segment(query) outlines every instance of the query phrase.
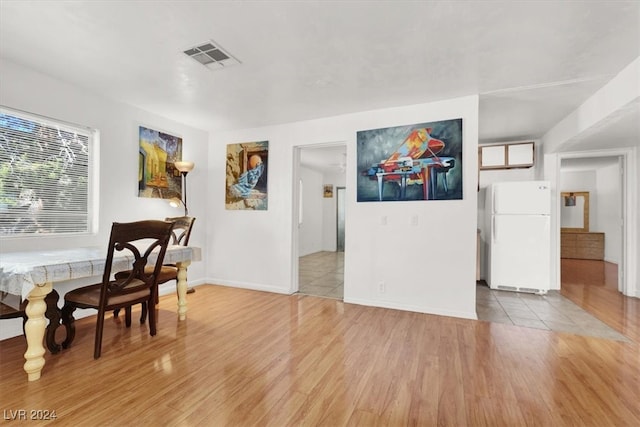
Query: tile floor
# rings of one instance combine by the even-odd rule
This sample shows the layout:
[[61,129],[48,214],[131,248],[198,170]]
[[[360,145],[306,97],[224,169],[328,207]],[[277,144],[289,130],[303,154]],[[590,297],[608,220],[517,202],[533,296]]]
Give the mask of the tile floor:
[[[566,298],[556,291],[550,291],[545,296],[532,294],[493,290],[480,282],[476,286],[476,309],[479,320],[554,331],[631,342],[626,337],[611,328]],[[299,258],[299,293],[303,294],[340,299],[344,297],[344,252],[318,252]]]
[[318,252],[299,258],[299,293],[303,294],[333,298],[342,300],[344,295],[344,252]]
[[545,295],[539,295],[507,291],[493,290],[484,284],[478,283],[476,287],[476,308],[478,320],[509,324],[533,328],[590,336],[629,342],[628,338],[611,328],[563,296],[557,291],[550,291]]

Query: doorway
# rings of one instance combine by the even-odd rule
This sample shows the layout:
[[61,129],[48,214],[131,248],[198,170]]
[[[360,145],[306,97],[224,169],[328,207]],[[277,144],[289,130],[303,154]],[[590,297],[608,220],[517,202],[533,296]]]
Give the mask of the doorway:
[[344,293],[344,245],[346,230],[345,226],[346,158],[346,145],[342,142],[294,147],[294,175],[293,179],[294,211],[294,227],[293,231],[294,247],[292,253],[294,293],[332,298],[342,300]]
[[[605,248],[606,253],[602,262],[611,261],[611,257],[618,258],[619,262],[617,266],[617,290],[625,296],[635,296],[637,292],[635,280],[635,267],[632,255],[636,253],[637,242],[634,238],[636,231],[636,215],[630,201],[635,200],[635,195],[637,191],[637,183],[633,181],[632,176],[636,166],[635,155],[630,149],[611,149],[549,155],[549,159],[554,165],[557,188],[556,210],[558,245],[556,276],[558,285],[562,286],[561,269],[562,256],[561,207],[564,199],[560,195],[566,188],[567,178],[562,176],[563,166],[567,166],[573,162],[587,164],[592,163],[596,164],[607,159],[614,166],[608,165],[614,170],[595,178],[596,200],[603,184],[616,188],[619,193],[619,198],[612,201],[604,197],[605,201],[604,206],[597,206],[598,202],[593,203],[590,212],[596,209],[596,216],[600,215],[602,220],[596,228],[602,227],[609,230],[605,235],[605,246],[609,242],[609,247]],[[619,212],[612,218],[604,218],[612,212]],[[578,181],[581,186],[586,185],[586,181]],[[590,201],[595,197],[590,196]],[[590,227],[593,222],[589,221]]]

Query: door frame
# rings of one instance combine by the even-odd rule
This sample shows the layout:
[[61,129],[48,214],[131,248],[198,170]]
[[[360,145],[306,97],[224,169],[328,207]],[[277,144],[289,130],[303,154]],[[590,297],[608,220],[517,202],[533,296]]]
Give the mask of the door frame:
[[[333,141],[321,143],[304,144],[292,146],[293,153],[292,158],[292,214],[291,245],[291,286],[289,291],[291,294],[296,293],[299,289],[299,247],[300,205],[301,201],[300,184],[300,160],[301,150],[307,148],[318,148],[342,146],[348,147],[347,141],[342,140],[340,141]],[[349,157],[347,148],[347,155],[344,162],[348,165],[348,161]],[[347,212],[345,203],[345,228]]]
[[[344,241],[346,234],[346,186],[336,186],[336,251],[339,252],[339,243],[338,245],[339,239],[339,211],[340,197],[339,199],[340,190],[344,190],[342,197],[342,201],[344,205],[343,210],[344,219],[343,234],[344,234],[343,239]],[[345,242],[343,241],[343,245],[342,252],[346,251],[345,250]]]
[[553,229],[555,240],[555,255],[552,260],[555,265],[555,272],[552,266],[553,283],[556,283],[556,289],[560,289],[561,285],[560,264],[560,212],[561,206],[559,193],[561,160],[566,159],[604,157],[621,157],[621,179],[623,186],[621,194],[623,199],[622,206],[622,260],[623,266],[619,267],[619,279],[618,288],[624,296],[640,297],[636,275],[636,261],[638,256],[637,225],[638,218],[636,210],[638,189],[637,176],[636,151],[634,147],[616,149],[581,151],[549,154],[545,155],[545,174],[555,186],[554,190],[555,194],[555,225]]

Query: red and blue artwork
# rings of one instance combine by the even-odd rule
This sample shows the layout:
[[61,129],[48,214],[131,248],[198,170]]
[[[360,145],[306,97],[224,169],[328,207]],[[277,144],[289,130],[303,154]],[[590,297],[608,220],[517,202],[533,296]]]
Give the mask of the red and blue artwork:
[[362,131],[357,132],[357,198],[358,202],[381,201],[434,200],[449,200],[462,199],[462,119],[450,120]]

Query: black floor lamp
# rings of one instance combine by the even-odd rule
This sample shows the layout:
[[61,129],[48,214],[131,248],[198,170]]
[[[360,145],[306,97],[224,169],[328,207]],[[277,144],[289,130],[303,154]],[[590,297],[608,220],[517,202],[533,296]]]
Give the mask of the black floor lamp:
[[[182,187],[182,198],[179,200],[184,207],[185,212],[184,216],[188,216],[187,193],[187,174],[194,169],[194,162],[184,161],[178,161],[173,164],[181,174],[182,179],[181,183]],[[175,201],[171,204],[174,205]]]
[[[187,174],[194,169],[194,162],[186,161],[178,161],[174,163],[175,168],[181,173],[182,197],[179,201],[184,207],[184,216],[188,216],[187,191]],[[192,287],[187,288],[187,293],[194,293],[195,289]],[[170,204],[176,208],[179,204],[174,201]]]

